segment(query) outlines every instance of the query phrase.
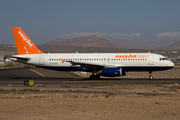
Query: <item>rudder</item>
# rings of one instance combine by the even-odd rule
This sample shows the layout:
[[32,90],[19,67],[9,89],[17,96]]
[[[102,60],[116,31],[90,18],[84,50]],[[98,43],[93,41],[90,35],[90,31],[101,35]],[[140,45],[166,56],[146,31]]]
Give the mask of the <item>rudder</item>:
[[13,27],[12,29],[14,36],[14,37],[16,44],[17,50],[19,55],[26,54],[45,54],[39,50],[35,45],[24,32],[21,28],[17,27]]

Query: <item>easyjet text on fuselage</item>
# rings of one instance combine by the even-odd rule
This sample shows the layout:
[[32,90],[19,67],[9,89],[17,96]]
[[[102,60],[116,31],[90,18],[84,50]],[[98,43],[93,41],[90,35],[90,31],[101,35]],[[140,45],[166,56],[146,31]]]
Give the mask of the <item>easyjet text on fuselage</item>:
[[132,58],[148,58],[148,55],[134,55],[128,54],[130,55],[116,55],[116,58],[125,58],[123,59]]

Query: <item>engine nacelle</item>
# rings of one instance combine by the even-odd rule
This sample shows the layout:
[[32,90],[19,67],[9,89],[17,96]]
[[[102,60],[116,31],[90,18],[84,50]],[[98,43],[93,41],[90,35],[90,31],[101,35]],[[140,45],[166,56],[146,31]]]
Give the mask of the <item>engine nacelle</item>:
[[122,76],[122,68],[105,68],[103,69],[98,73],[103,76],[113,77]]

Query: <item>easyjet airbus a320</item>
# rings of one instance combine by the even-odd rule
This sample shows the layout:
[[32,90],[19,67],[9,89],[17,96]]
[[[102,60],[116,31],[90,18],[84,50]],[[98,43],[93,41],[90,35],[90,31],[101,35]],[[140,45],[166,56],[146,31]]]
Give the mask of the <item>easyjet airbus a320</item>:
[[43,68],[62,71],[78,71],[93,72],[89,79],[99,79],[101,75],[102,76],[114,77],[123,76],[129,71],[149,71],[150,75],[150,79],[153,79],[152,72],[153,71],[158,71],[170,69],[174,67],[174,63],[169,60],[163,56],[158,54],[146,53],[45,53],[41,52],[23,31],[21,28],[16,27],[12,28],[17,48],[18,54],[19,55],[13,55],[12,54],[11,59],[16,61],[19,62]]

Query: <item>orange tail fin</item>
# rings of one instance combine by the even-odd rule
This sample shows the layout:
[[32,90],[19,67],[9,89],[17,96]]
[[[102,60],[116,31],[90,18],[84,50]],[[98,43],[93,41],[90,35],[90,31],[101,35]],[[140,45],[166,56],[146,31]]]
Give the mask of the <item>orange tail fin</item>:
[[45,54],[39,50],[35,45],[24,32],[22,29],[18,27],[16,27],[12,28],[12,29],[14,36],[14,37],[16,44],[17,50],[19,55],[26,54]]

